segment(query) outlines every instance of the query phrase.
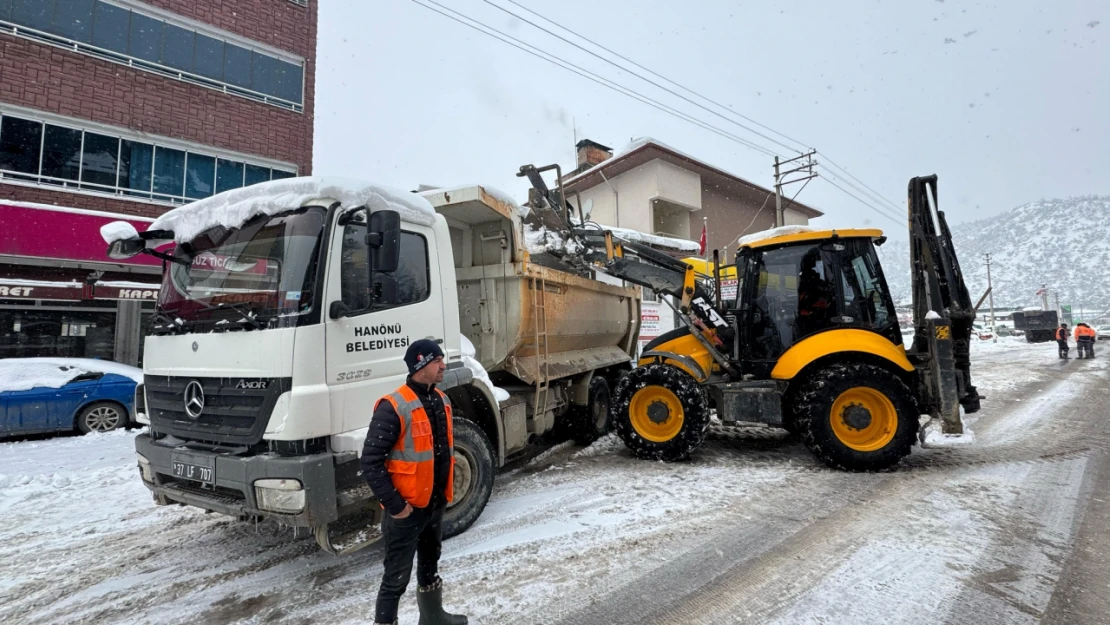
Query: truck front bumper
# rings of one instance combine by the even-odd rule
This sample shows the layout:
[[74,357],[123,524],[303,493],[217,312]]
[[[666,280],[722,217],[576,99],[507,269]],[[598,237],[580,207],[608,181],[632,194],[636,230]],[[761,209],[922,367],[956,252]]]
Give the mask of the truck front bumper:
[[[335,454],[326,453],[297,456],[281,456],[274,454],[239,456],[164,444],[146,434],[136,436],[136,451],[149,465],[149,471],[142,471],[144,484],[152,491],[155,500],[160,506],[173,503],[193,506],[242,519],[256,517],[272,519],[286,525],[297,527],[317,527],[337,519]],[[254,482],[263,479],[298,480],[304,490],[304,507],[298,511],[275,511],[260,507]],[[211,469],[210,481],[204,482],[174,476],[174,463]]]

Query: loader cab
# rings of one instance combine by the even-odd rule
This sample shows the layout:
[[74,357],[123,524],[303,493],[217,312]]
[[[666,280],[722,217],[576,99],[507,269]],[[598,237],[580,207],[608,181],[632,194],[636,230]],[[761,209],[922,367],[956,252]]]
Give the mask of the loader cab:
[[792,347],[812,336],[838,329],[860,329],[876,333],[901,346],[902,341],[894,306],[875,248],[882,235],[879,230],[844,230],[799,233],[760,240],[741,247],[737,260],[737,272],[741,277],[739,297],[732,311],[736,316],[739,332],[734,358],[741,363],[744,370],[760,379],[768,378],[781,357]]

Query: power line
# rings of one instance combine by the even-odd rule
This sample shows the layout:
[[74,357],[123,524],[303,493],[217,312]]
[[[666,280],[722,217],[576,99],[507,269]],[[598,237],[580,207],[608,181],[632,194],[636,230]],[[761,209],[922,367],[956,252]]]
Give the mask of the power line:
[[[785,144],[738,122],[655,81],[627,68],[524,17],[489,0],[481,0],[487,4],[550,35],[592,56],[621,70],[629,73],[644,81],[743,129],[788,150],[802,152],[793,147]],[[530,12],[562,29],[611,53],[616,54],[547,18],[513,1],[509,0],[513,4]],[[661,76],[660,78],[692,93],[694,92]],[[625,58],[621,58],[657,76],[659,75]]]
[[[729,105],[720,103],[657,72],[559,23],[521,4],[515,0],[507,0],[512,4],[585,41],[600,49],[621,59],[687,92],[720,108],[728,110],[735,115],[757,126],[775,134],[803,148],[806,144],[740,113]],[[803,149],[789,148],[795,151],[804,151]]]
[[[432,0],[409,0],[415,4],[527,53],[616,92],[625,95],[665,113],[769,156],[776,156],[775,152],[751,141],[735,135],[707,122],[702,121],[619,83],[604,77],[542,49]],[[750,122],[799,145],[802,143],[735,111],[730,107],[720,104],[588,39],[512,0],[507,0],[513,4],[645,70],[669,82]],[[669,90],[626,68],[612,62],[514,13],[487,0],[483,1],[610,64],[723,118],[720,114]],[[826,181],[868,208],[900,224],[898,220],[825,177]],[[876,199],[852,183],[835,174],[835,178],[882,205],[884,200],[880,194]],[[735,121],[723,119],[787,149],[795,149],[755,131]],[[826,157],[829,162],[868,189],[866,184]],[[423,3],[433,4],[438,9]]]
[[884,202],[897,209],[902,210],[896,203],[889,200],[869,186],[846,169],[835,162],[824,152],[820,152],[825,162],[834,167],[848,177],[854,180],[871,192],[877,201]]
[[827,177],[822,176],[821,179],[842,192],[858,201],[878,214],[901,226],[905,226],[904,222],[895,219],[886,213],[867,202],[833,182]]
[[[800,147],[806,144],[737,111],[732,107],[716,101],[643,65],[628,57],[591,39],[572,29],[522,4],[516,0],[506,0],[511,4],[600,49],[688,93],[753,124],[785,139]],[[523,17],[489,0],[482,1],[499,10],[614,66],[703,109],[715,115],[787,149],[801,152],[805,150],[793,147],[759,133],[744,125],[685,97],[649,79]],[[838,179],[849,178],[864,188],[852,185],[856,190],[881,206],[885,204],[900,210],[898,206],[876,191],[846,169],[838,164],[822,152],[825,161],[842,173],[835,174]],[[847,180],[842,180],[845,184],[852,184]]]
[[885,206],[883,202],[871,196],[849,180],[845,179],[841,176],[831,171],[827,168],[823,168],[826,173],[826,178],[830,177],[848,186],[858,193],[862,195],[870,201],[875,202],[875,206],[883,210],[886,215],[896,219],[901,219],[902,215],[898,211],[893,211]]
[[[440,4],[434,0],[409,0],[415,4],[523,51],[612,90],[635,99],[652,107],[757,151],[769,156],[775,156],[774,152],[762,146],[695,118],[612,80],[608,79],[481,22]],[[429,3],[440,9],[429,6],[423,2]]]

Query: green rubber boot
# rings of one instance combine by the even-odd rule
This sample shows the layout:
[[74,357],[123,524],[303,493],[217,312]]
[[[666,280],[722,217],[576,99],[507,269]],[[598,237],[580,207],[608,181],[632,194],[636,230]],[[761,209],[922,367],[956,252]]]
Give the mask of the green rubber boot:
[[442,606],[442,580],[438,580],[430,586],[418,588],[417,597],[417,602],[420,614],[419,625],[467,625],[469,619],[463,615],[456,615],[445,612]]

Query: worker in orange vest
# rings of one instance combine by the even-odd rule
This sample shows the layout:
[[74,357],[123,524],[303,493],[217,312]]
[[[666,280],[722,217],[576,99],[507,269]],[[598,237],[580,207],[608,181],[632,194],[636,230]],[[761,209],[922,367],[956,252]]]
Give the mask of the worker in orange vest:
[[1078,357],[1081,359],[1085,358],[1089,359],[1094,357],[1094,345],[1096,338],[1096,331],[1086,323],[1080,322],[1075,329],[1075,337],[1077,344]]
[[466,625],[468,617],[446,613],[442,606],[442,583],[438,575],[438,562],[441,554],[443,513],[453,496],[454,441],[451,403],[446,395],[434,386],[443,381],[446,369],[443,352],[434,341],[423,339],[411,343],[404,358],[410,374],[403,386],[378,401],[369,425],[361,460],[363,475],[385,511],[381,526],[385,551],[384,572],[376,603],[375,624],[395,624],[400,600],[411,578],[414,554],[417,560],[417,602],[420,614],[419,625]]
[[1069,335],[1067,325],[1062,323],[1056,332],[1055,338],[1058,343],[1059,349],[1059,357],[1063,359],[1068,359],[1069,357],[1070,348],[1068,344],[1068,337]]

